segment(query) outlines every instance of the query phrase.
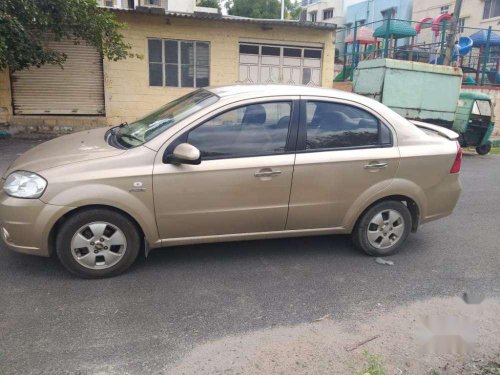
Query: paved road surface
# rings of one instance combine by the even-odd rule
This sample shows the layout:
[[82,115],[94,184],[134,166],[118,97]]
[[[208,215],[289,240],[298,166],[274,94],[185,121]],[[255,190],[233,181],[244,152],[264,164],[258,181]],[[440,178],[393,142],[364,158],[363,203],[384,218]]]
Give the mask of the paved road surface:
[[[111,279],[92,281],[77,279],[68,274],[56,260],[21,255],[10,252],[0,245],[0,374],[54,373],[119,373],[140,374],[157,373],[185,356],[192,349],[205,341],[271,327],[296,325],[329,314],[336,320],[354,319],[380,303],[390,309],[430,297],[459,295],[465,290],[497,297],[500,292],[500,156],[474,156],[464,157],[462,177],[464,191],[456,212],[450,217],[421,227],[418,233],[411,235],[403,251],[391,258],[395,263],[394,267],[380,265],[354,249],[346,235],[203,245],[172,248],[153,252],[147,260],[141,258],[127,274]],[[36,141],[2,140],[0,144],[0,172],[19,154],[33,146]]]

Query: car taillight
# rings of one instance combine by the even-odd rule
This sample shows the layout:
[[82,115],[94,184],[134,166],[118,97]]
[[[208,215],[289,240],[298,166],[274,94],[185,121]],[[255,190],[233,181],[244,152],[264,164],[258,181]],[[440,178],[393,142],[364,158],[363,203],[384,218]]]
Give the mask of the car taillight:
[[455,160],[451,168],[450,172],[451,174],[458,173],[460,172],[462,159],[462,149],[460,145],[457,140],[456,144],[457,146],[457,152]]

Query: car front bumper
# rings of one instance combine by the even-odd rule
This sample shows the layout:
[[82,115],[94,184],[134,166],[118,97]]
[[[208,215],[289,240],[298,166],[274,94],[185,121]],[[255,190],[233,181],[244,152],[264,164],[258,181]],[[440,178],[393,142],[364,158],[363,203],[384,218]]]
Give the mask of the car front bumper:
[[71,207],[50,205],[45,203],[38,199],[23,199],[10,197],[0,190],[0,237],[9,249],[21,253],[43,256],[50,256],[49,241],[49,235],[52,228],[59,218],[72,209]]

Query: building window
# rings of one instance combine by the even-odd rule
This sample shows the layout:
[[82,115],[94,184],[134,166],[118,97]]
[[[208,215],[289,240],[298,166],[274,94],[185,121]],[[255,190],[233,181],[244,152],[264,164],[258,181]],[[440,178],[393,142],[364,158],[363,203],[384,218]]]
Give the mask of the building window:
[[174,40],[148,39],[148,45],[149,67],[149,86],[156,86],[179,87],[203,87],[209,85],[209,68],[210,46],[208,42]]
[[320,1],[318,0],[302,0],[302,2],[301,3],[303,7],[306,6],[317,3],[318,2]]
[[103,6],[112,8],[113,7],[115,6],[114,1],[115,0],[104,0],[103,2]]
[[334,10],[332,9],[327,9],[323,11],[323,20],[325,20],[333,18],[333,16]]
[[457,25],[457,28],[459,33],[463,33],[465,29],[465,24],[466,18],[459,18]]
[[146,6],[150,6],[161,7],[161,0],[144,0],[144,5]]
[[395,18],[396,14],[396,10],[395,8],[391,8],[383,11],[381,11],[382,16],[384,20],[389,19]]
[[440,14],[450,13],[449,12],[449,7],[451,6],[447,5],[445,6],[441,6],[440,9]]
[[484,2],[483,19],[487,19],[496,17],[500,16],[500,0],[485,0]]
[[309,21],[313,22],[317,22],[317,11],[313,11],[315,12],[310,12],[309,15]]

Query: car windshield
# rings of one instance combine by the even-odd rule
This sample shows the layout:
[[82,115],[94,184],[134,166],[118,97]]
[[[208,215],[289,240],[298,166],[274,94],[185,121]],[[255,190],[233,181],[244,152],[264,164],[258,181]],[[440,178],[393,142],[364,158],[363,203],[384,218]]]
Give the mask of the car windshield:
[[152,139],[177,123],[194,113],[215,103],[219,99],[216,95],[204,89],[200,89],[188,94],[169,103],[159,109],[132,123],[122,125],[115,134],[121,145],[129,148],[139,146]]

